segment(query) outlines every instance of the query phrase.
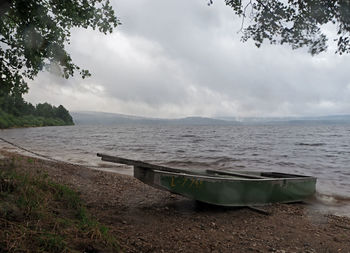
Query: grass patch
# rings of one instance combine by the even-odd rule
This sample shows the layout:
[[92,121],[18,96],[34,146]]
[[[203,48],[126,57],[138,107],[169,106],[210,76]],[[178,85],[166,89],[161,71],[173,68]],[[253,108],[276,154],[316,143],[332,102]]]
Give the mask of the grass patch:
[[0,252],[102,252],[120,252],[119,247],[116,239],[109,232],[107,227],[100,223],[93,217],[89,213],[78,193],[65,185],[55,183],[48,178],[47,174],[38,172],[34,175],[17,172],[15,167],[15,162],[12,160],[0,163],[0,225],[2,229],[0,231]]

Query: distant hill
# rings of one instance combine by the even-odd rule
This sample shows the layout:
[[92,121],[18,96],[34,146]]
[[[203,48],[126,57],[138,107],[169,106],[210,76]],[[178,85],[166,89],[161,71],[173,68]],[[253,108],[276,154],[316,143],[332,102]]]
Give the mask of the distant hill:
[[228,125],[237,124],[237,122],[231,120],[229,121],[225,120],[202,117],[190,117],[175,119],[170,119],[150,118],[134,116],[120,114],[99,112],[83,111],[78,112],[70,112],[73,118],[76,125],[102,125],[125,124],[150,124],[183,125]]
[[248,117],[244,118],[224,117],[219,117],[218,119],[229,121],[231,121],[231,120],[240,122],[242,124],[313,124],[318,123],[322,124],[322,123],[326,124],[339,123],[350,123],[350,115],[327,115],[329,116],[325,116],[293,117]]
[[289,125],[298,124],[321,124],[344,123],[350,123],[350,115],[334,115],[328,116],[306,117],[260,117],[241,118],[227,117],[212,118],[202,117],[190,117],[175,119],[171,119],[151,118],[112,113],[85,111],[78,112],[70,112],[76,125],[103,125],[126,124],[150,124],[157,125],[155,124],[170,125],[229,125],[246,124],[250,125],[255,124],[285,124]]
[[135,122],[140,121],[147,118],[138,117],[120,114],[108,113],[103,112],[81,111],[79,112],[71,112],[72,118],[73,116],[74,122],[78,125],[97,125],[104,124],[111,125],[109,124],[127,123],[131,123]]

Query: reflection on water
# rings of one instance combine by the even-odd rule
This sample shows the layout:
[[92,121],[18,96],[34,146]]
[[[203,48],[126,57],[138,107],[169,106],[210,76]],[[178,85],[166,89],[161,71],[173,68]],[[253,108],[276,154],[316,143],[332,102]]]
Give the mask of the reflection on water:
[[[102,162],[96,155],[97,152],[104,153],[176,167],[189,168],[199,168],[276,171],[312,175],[318,178],[317,190],[321,196],[333,196],[333,199],[350,196],[350,125],[280,125],[222,126],[182,126],[138,125],[94,126],[75,126],[0,130],[0,136],[21,146],[56,159],[87,165],[96,166],[104,170],[121,172],[125,174],[131,174],[132,170],[128,167],[122,167]],[[350,202],[347,198],[342,203],[333,201],[334,206],[346,205]],[[324,197],[320,197],[319,203],[327,205]],[[1,142],[1,146],[9,146]]]

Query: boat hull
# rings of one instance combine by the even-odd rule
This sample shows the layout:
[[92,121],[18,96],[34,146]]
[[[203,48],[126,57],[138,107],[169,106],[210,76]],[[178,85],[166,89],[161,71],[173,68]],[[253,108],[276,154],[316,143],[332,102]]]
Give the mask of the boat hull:
[[[279,202],[283,203],[303,201],[311,196],[315,193],[316,183],[316,178],[312,177],[301,176],[281,178],[243,178],[230,176],[190,174],[174,172],[170,172],[150,169],[139,166],[134,166],[134,176],[143,182],[157,188],[161,189],[203,202],[216,205],[227,206],[241,206],[262,205]],[[289,175],[285,174],[278,173],[281,175]]]

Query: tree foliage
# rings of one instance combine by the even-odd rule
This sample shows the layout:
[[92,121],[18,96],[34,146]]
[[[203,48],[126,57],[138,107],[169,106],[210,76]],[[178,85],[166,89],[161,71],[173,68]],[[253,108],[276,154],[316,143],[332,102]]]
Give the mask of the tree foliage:
[[47,103],[40,103],[35,106],[27,102],[20,96],[7,95],[5,96],[0,96],[0,128],[18,127],[35,126],[42,126],[65,125],[73,125],[74,123],[72,118],[69,112],[61,105],[57,107],[51,105]]
[[[288,0],[284,1],[278,0],[225,0],[226,5],[232,7],[235,13],[242,17],[242,31],[243,33],[242,40],[246,41],[253,38],[257,47],[260,47],[264,40],[268,41],[272,44],[289,44],[294,49],[302,47],[307,47],[309,52],[313,55],[317,54],[326,50],[330,39],[322,29],[327,24],[333,24],[336,30],[336,34],[334,38],[337,44],[337,48],[336,53],[350,53],[350,0]],[[209,5],[214,1],[210,0]]]
[[40,70],[53,68],[58,69],[64,78],[72,77],[77,70],[83,78],[90,75],[88,71],[82,69],[74,63],[65,48],[70,39],[70,32],[73,27],[91,28],[96,29],[103,33],[110,33],[119,23],[108,0],[5,0],[0,2],[0,81],[1,85],[0,89],[1,95],[8,94],[23,94],[29,90],[24,78],[33,79],[37,75]]

